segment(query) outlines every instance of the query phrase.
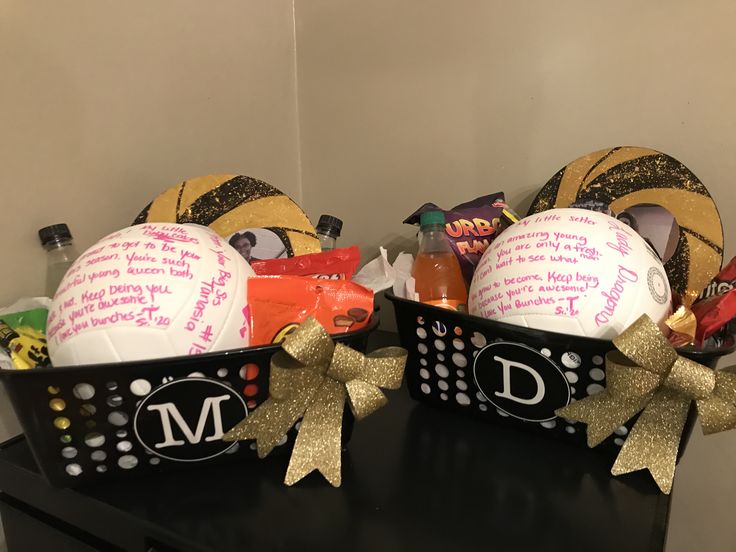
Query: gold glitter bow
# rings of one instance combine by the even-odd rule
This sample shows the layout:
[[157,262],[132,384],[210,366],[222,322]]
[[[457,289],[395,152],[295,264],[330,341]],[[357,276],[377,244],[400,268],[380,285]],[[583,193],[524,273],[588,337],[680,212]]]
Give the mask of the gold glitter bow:
[[733,367],[718,372],[679,355],[649,317],[644,314],[612,342],[618,350],[609,352],[606,358],[607,387],[604,391],[573,403],[556,411],[557,416],[587,423],[588,447],[595,447],[637,413],[642,412],[624,443],[611,471],[614,476],[643,469],[649,470],[662,492],[669,494],[672,487],[679,444],[691,402],[695,399],[704,434],[708,434],[736,428],[736,375]]
[[401,385],[407,354],[406,350],[399,347],[388,347],[377,350],[366,356],[342,344],[335,345],[327,332],[315,319],[310,317],[283,341],[282,350],[272,356],[269,389],[270,397],[222,438],[227,441],[256,439],[259,458],[267,456],[301,416],[302,420],[285,478],[286,485],[292,485],[317,468],[335,488],[341,485],[341,435],[343,412],[346,396],[356,420],[363,419],[389,402],[379,388],[398,389]]

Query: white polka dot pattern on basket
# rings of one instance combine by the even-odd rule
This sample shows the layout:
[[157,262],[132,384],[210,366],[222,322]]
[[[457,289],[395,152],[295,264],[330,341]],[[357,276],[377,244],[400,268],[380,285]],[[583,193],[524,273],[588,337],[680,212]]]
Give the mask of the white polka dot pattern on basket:
[[[477,386],[474,366],[479,352],[490,344],[501,342],[517,342],[506,334],[494,334],[493,330],[424,317],[420,317],[412,331],[417,333],[413,340],[418,353],[414,361],[418,377],[414,383],[429,402],[439,402],[453,404],[456,408],[469,406],[475,414],[494,418],[511,418],[508,413],[490,403]],[[587,344],[577,347],[575,340],[534,344],[529,342],[522,343],[546,357],[557,366],[569,386],[571,402],[602,391],[605,387],[605,356],[608,351]],[[585,430],[574,423],[554,418],[544,421],[530,423],[546,432],[579,442],[585,442]],[[627,430],[622,427],[609,439],[625,439]],[[481,355],[482,362],[487,363],[489,357]]]

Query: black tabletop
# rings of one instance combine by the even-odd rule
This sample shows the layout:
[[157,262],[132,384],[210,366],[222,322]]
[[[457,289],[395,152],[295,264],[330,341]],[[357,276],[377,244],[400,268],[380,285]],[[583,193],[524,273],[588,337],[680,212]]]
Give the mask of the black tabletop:
[[[609,474],[611,460],[592,451],[459,417],[412,401],[404,388],[389,394],[390,404],[356,425],[351,442],[343,456],[343,484],[336,489],[314,473],[292,488],[282,484],[288,460],[285,456],[178,472],[161,476],[119,480],[77,490],[50,488],[40,475],[23,438],[6,443],[0,450],[0,487],[3,492],[123,550],[169,549],[188,551],[299,550],[448,550],[555,551],[584,550],[633,552],[663,550],[670,498],[660,493],[647,474],[639,473],[613,479]],[[376,339],[385,343],[393,338],[380,332]]]

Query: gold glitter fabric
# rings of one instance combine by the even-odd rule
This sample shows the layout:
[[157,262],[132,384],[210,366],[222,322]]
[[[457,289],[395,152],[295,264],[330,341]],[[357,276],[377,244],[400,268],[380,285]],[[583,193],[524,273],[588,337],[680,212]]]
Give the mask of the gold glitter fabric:
[[665,375],[679,356],[668,342],[659,329],[648,316],[644,315],[636,321],[613,340],[614,346],[637,365],[657,374]]
[[656,394],[643,411],[626,440],[612,468],[611,473],[617,475],[628,473],[642,469],[648,469],[664,494],[670,494],[675,471],[677,453],[683,428],[687,417],[690,401],[674,391],[663,389]]
[[294,332],[287,337],[282,345],[283,350],[272,357],[269,387],[270,397],[251,414],[224,435],[226,441],[256,439],[258,454],[261,459],[270,452],[300,417],[302,420],[285,479],[286,485],[292,485],[316,469],[335,487],[341,485],[341,434],[343,410],[346,398],[355,417],[359,420],[371,414],[386,404],[388,400],[379,388],[396,389],[401,386],[407,355],[406,350],[398,347],[380,349],[366,356],[341,344],[335,345],[323,327],[311,316]]
[[298,331],[292,334],[285,339],[282,345],[283,350],[295,360],[304,365],[315,365],[320,367],[326,369],[333,355],[334,348],[334,344],[325,329],[314,318],[310,317],[303,323],[299,326]]
[[369,383],[358,380],[353,380],[345,384],[350,397],[350,404],[352,412],[357,420],[361,420],[387,404],[388,400],[378,387]]
[[664,264],[673,291],[682,297],[688,307],[720,269],[723,258],[723,233],[721,220],[716,205],[706,188],[690,170],[677,160],[661,152],[647,148],[620,146],[597,151],[576,159],[557,172],[542,188],[529,209],[529,215],[555,208],[564,208],[576,203],[602,204],[607,206],[616,214],[635,205],[652,204],[662,206],[670,212],[679,226],[678,242],[674,254]]
[[228,238],[237,232],[258,229],[266,230],[280,241],[287,256],[301,255],[320,251],[319,241],[316,236],[316,232],[303,210],[290,198],[266,182],[243,175],[214,174],[190,179],[166,190],[153,200],[135,219],[134,224],[149,222],[195,223],[208,226],[223,237]]
[[326,378],[317,393],[315,399],[305,413],[286,473],[285,484],[291,486],[317,468],[334,487],[341,486],[341,440],[342,416],[345,399],[344,386],[333,380]]
[[611,351],[606,358],[607,388],[600,393],[573,403],[556,411],[558,416],[587,423],[588,446],[596,446],[637,413],[641,413],[625,442],[612,468],[612,474],[617,475],[647,468],[662,491],[667,494],[671,491],[678,449],[683,429],[692,400],[696,402],[705,434],[736,428],[736,369],[732,368],[716,372],[691,360],[679,356],[651,319],[645,314],[613,341],[619,351]]
[[730,367],[715,373],[716,380],[715,389],[712,396],[697,401],[697,406],[700,417],[702,429],[705,435],[736,428],[736,372],[736,367]]
[[672,367],[664,382],[664,386],[687,397],[694,399],[704,399],[710,396],[714,392],[716,381],[716,375],[714,371],[691,360],[683,357],[679,357]]

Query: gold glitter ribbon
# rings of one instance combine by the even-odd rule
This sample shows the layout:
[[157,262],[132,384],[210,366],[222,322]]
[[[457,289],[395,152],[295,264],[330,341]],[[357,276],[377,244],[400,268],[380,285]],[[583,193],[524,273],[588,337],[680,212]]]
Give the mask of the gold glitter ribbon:
[[271,362],[269,398],[222,438],[226,441],[256,439],[258,455],[261,459],[269,454],[300,417],[302,421],[286,473],[285,484],[292,485],[317,468],[335,488],[341,485],[341,434],[344,405],[346,398],[356,419],[361,420],[389,402],[380,388],[398,389],[402,381],[407,354],[406,350],[399,347],[386,347],[365,355],[341,344],[334,344],[328,333],[315,319],[310,317],[282,342],[283,350],[273,355]]
[[663,493],[669,494],[672,487],[679,444],[692,400],[695,400],[704,433],[708,434],[736,428],[736,368],[716,371],[678,355],[651,319],[645,314],[612,341],[618,350],[609,352],[606,358],[607,387],[604,391],[573,403],[556,411],[557,416],[587,423],[588,447],[595,447],[637,413],[642,412],[624,443],[611,471],[614,476],[647,468]]

